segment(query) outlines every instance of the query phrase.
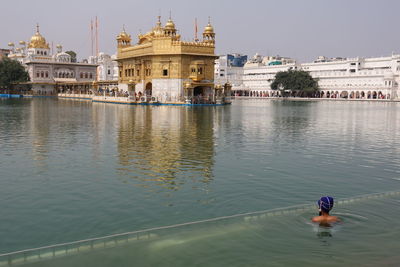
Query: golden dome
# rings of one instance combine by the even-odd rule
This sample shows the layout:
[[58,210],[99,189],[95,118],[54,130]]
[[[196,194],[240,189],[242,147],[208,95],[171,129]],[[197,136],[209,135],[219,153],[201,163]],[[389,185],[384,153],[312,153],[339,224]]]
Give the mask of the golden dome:
[[28,48],[35,48],[46,49],[50,49],[48,43],[46,43],[46,39],[40,34],[39,29],[39,25],[37,25],[37,30],[34,36],[32,36],[30,42],[28,46]]
[[212,25],[211,26],[210,21],[207,26],[205,28],[204,33],[214,33],[214,29]]
[[167,22],[165,26],[165,30],[175,30],[175,25],[173,21],[172,22],[171,17]]
[[131,40],[131,36],[130,35],[126,33],[125,28],[124,26],[123,29],[121,33],[117,36],[117,39],[124,40]]
[[16,45],[12,42],[10,42],[9,41],[8,46],[12,47]]
[[22,45],[26,45],[26,42],[24,41],[19,41],[19,44]]

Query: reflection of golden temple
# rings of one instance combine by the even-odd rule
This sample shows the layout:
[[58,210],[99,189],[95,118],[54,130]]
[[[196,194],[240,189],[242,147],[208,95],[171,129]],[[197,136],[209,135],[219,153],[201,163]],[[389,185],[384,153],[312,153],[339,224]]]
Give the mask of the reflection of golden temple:
[[176,191],[184,184],[188,182],[199,182],[199,186],[206,187],[212,178],[213,157],[214,153],[213,125],[213,110],[206,109],[199,111],[167,107],[160,107],[156,110],[149,108],[130,109],[124,106],[117,106],[120,114],[118,115],[119,123],[118,146],[119,161],[121,166],[120,171],[126,175],[139,181],[140,185],[148,187],[159,186]]
[[131,45],[132,38],[124,29],[117,37],[118,48],[117,59],[119,66],[119,86],[121,90],[129,91],[131,95],[147,98],[163,103],[214,104],[221,104],[230,102],[230,87],[214,88],[214,61],[217,57],[215,53],[215,33],[210,21],[205,28],[203,34],[203,41],[183,42],[171,17],[163,27],[159,16],[156,25],[149,33],[139,35],[137,44]]

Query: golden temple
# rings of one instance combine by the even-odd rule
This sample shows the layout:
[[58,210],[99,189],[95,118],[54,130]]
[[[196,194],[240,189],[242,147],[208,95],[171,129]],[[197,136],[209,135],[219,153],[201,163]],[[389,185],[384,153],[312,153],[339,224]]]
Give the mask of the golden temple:
[[214,63],[216,58],[215,51],[215,33],[210,21],[204,30],[201,41],[197,40],[188,42],[182,41],[174,22],[170,17],[163,27],[159,16],[158,21],[151,31],[138,35],[138,44],[131,45],[132,40],[130,35],[126,33],[125,28],[117,37],[117,59],[119,67],[119,83],[120,89],[125,90],[143,100],[149,99],[156,102],[165,103],[214,104],[223,102],[226,96],[230,95],[230,85],[214,88]]

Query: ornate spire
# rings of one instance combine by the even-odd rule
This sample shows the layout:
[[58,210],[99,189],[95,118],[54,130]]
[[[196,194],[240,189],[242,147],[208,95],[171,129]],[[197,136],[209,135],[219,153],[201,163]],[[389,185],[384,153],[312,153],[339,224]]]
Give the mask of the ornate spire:
[[157,27],[161,27],[162,23],[161,25],[161,17],[159,14],[158,18],[157,25],[156,23]]
[[123,28],[121,32],[117,37],[118,48],[119,47],[131,46],[130,45],[131,41],[131,37],[130,35],[126,33],[125,29],[125,25],[124,23],[122,28]]
[[215,34],[213,26],[211,24],[211,19],[209,16],[208,24],[205,28],[203,34],[203,41],[211,43],[214,43],[215,41]]

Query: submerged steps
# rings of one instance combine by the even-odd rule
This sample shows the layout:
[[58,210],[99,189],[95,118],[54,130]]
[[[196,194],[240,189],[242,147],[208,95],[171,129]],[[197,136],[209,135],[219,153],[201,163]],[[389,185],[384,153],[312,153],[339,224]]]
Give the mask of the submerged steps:
[[[288,207],[238,214],[191,222],[136,231],[77,241],[8,253],[0,254],[0,266],[12,266],[49,260],[68,256],[72,256],[97,250],[114,248],[147,241],[154,242],[151,247],[156,248],[183,243],[220,235],[242,231],[254,226],[249,223],[260,220],[264,220],[272,217],[297,214],[312,211],[316,209],[315,204],[302,204]],[[363,195],[351,198],[341,199],[336,201],[336,206],[344,206],[362,202],[385,198],[395,197],[400,195],[400,191],[393,191],[389,192]],[[217,225],[221,221],[224,231],[220,233],[221,228],[210,229],[209,223],[213,223],[213,227]],[[174,238],[184,232],[185,239],[179,238]],[[225,220],[236,219],[227,225]],[[171,233],[172,229],[181,230],[177,233]],[[196,229],[190,229],[193,225]],[[240,224],[234,223],[239,222]]]

